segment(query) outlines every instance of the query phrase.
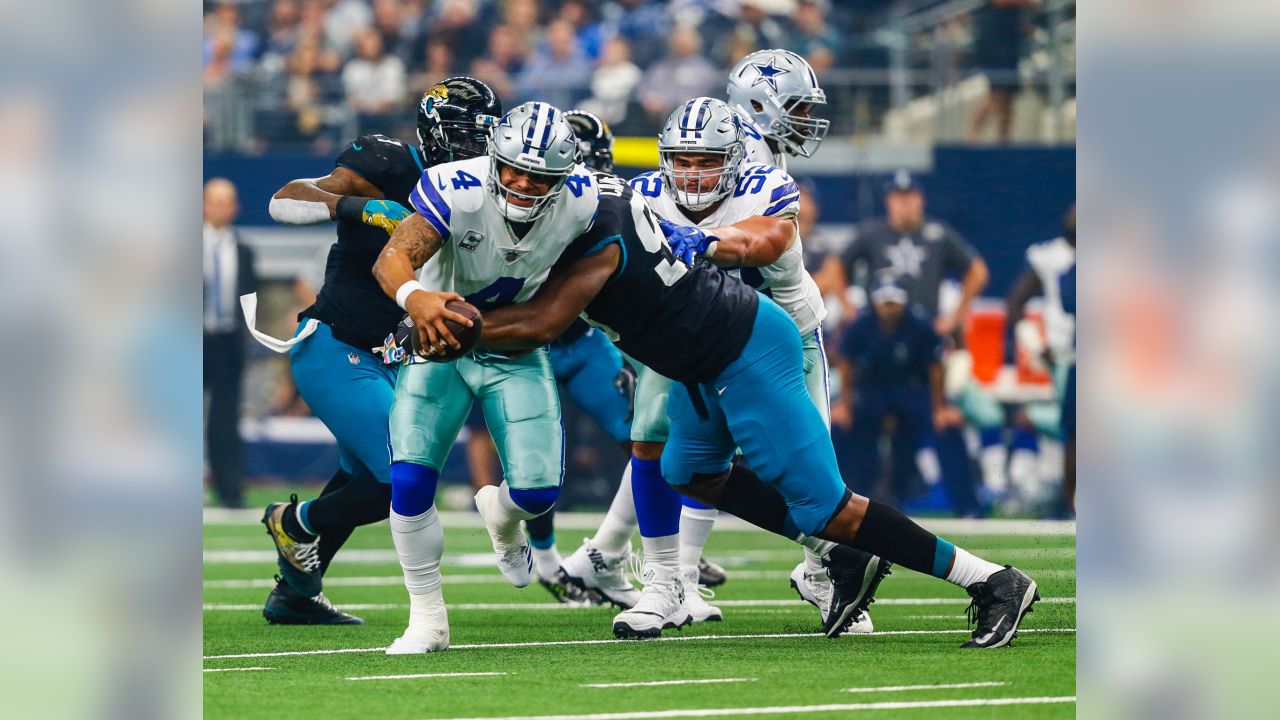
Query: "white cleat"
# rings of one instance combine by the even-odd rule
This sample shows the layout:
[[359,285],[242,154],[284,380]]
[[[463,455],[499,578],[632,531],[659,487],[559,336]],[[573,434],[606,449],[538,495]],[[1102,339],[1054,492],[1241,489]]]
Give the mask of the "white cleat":
[[[833,594],[833,587],[829,576],[825,567],[817,573],[806,573],[803,562],[795,567],[790,576],[790,583],[792,587],[803,600],[813,605],[819,610],[821,619],[825,626],[830,608]],[[863,612],[855,618],[844,632],[855,634],[868,634],[874,631],[874,627],[869,613]]]
[[695,623],[711,621],[723,621],[723,613],[718,607],[708,604],[704,598],[710,599],[715,597],[715,591],[699,584],[700,572],[698,566],[690,566],[682,569],[681,576],[685,600],[685,608],[690,614],[691,622]]
[[441,591],[437,589],[429,594],[414,597],[425,601],[420,605],[411,607],[409,624],[405,632],[386,649],[386,655],[422,654],[442,651],[448,648],[450,643],[450,634],[447,614]]
[[490,536],[500,572],[516,587],[522,588],[532,584],[534,577],[532,555],[519,523],[514,524],[514,531],[509,533],[496,529],[503,514],[498,506],[500,489],[495,486],[485,486],[477,492],[474,499],[476,506]]
[[655,566],[651,566],[644,572],[644,587],[635,606],[616,615],[613,624],[613,633],[620,638],[651,638],[659,636],[663,629],[677,629],[691,623],[692,619],[685,603],[684,583],[678,572],[672,569]]
[[607,601],[624,610],[634,607],[640,598],[642,592],[626,579],[626,564],[631,552],[607,554],[592,545],[589,539],[584,539],[583,543],[576,551],[563,561],[562,566],[567,581],[588,592],[593,590],[599,592]]

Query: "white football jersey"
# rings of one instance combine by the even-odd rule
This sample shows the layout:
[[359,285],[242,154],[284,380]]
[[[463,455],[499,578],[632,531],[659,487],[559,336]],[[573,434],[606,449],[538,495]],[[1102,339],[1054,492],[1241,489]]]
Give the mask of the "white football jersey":
[[514,234],[486,186],[490,169],[490,158],[485,156],[428,167],[409,198],[413,206],[446,238],[444,244],[419,272],[419,281],[430,290],[455,291],[482,311],[523,301],[534,295],[565,248],[591,225],[598,203],[598,189],[587,168],[576,165],[551,209],[538,218],[521,239]]
[[745,162],[761,163],[775,166],[785,172],[787,168],[787,157],[785,152],[773,152],[760,129],[748,115],[739,108],[733,107],[739,119],[743,130],[744,150]]
[[[744,164],[737,186],[729,196],[723,199],[713,212],[696,225],[703,228],[721,227],[759,216],[794,218],[799,210],[799,190],[795,180],[774,165],[754,162]],[[749,267],[726,269],[769,296],[791,315],[803,335],[816,330],[827,313],[818,286],[804,267],[802,241],[798,236],[774,264],[759,268]],[[660,172],[654,171],[636,177],[631,182],[633,189],[643,195],[653,211],[663,218],[677,224],[694,225],[667,190]]]

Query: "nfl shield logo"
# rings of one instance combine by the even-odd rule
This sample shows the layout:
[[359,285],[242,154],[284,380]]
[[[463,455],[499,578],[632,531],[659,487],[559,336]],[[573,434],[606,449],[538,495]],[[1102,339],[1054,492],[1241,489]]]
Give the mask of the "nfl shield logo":
[[352,352],[347,355],[350,365],[360,365],[360,358],[356,353]]
[[505,259],[507,263],[513,262],[520,257],[520,253],[518,251],[510,250],[505,253]]
[[458,244],[460,248],[469,251],[474,251],[483,238],[483,235],[473,230],[469,230],[459,242]]

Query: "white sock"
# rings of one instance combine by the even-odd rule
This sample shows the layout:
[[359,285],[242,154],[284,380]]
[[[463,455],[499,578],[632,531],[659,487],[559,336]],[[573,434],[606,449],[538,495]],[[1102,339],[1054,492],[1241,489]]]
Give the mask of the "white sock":
[[946,580],[963,588],[967,588],[974,583],[985,581],[994,573],[1004,569],[1003,567],[978,557],[961,548],[956,547],[952,567],[947,576]]
[[1006,472],[1007,451],[1004,445],[994,445],[982,448],[979,456],[984,485],[991,491],[1002,494],[1008,490],[1008,476]]
[[558,549],[554,546],[544,549],[537,548],[530,545],[531,554],[535,564],[535,569],[538,574],[545,578],[553,578],[563,559]]
[[631,466],[629,462],[624,471],[621,482],[606,515],[591,542],[596,547],[606,554],[619,554],[630,546],[631,538],[637,526],[637,522],[631,483]]
[[669,536],[651,537],[642,537],[642,544],[644,552],[644,559],[646,567],[651,565],[662,567],[673,572],[679,572],[680,537],[677,533]]
[[680,545],[679,550],[679,561],[681,566],[690,566],[697,567],[719,512],[716,508],[694,508],[687,506],[682,506],[679,530]]
[[410,595],[411,607],[417,596],[439,591],[441,582],[440,565],[444,543],[444,533],[434,505],[421,515],[410,517],[403,516],[392,510],[390,514],[390,523],[393,539],[403,573],[405,585]]
[[822,561],[836,545],[834,542],[813,536],[804,536],[801,541],[804,551],[804,564],[806,572],[812,574],[820,572],[823,568]]

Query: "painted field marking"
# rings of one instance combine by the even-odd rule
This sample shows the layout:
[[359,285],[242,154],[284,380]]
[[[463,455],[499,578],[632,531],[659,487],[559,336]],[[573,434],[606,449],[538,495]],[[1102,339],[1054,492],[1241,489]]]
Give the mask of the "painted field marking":
[[[563,611],[608,609],[608,607],[544,602],[530,603],[466,603],[446,604],[446,609],[462,611],[474,610]],[[807,602],[796,599],[753,599],[749,600],[731,600],[717,601],[717,606],[746,608],[759,607],[810,608]],[[959,598],[877,598],[875,604],[881,606],[967,605],[970,600]],[[409,603],[340,603],[342,609],[355,611],[408,609]],[[207,603],[202,606],[204,611],[257,611],[262,609],[261,603]],[[1076,599],[1069,597],[1049,597],[1038,601],[1044,604],[1075,604]]]
[[847,688],[842,692],[855,693],[890,692],[942,689],[958,689],[1006,686],[1007,682],[987,681],[981,682],[922,685],[885,686],[873,687]]
[[[568,646],[618,644],[638,645],[661,642],[675,642],[715,640],[808,638],[825,637],[822,632],[814,633],[739,634],[660,637],[648,640],[610,639],[467,644],[449,646],[451,650]],[[205,655],[202,660],[254,658],[384,652],[387,646],[366,648],[353,648]],[[858,637],[882,636],[919,635],[968,634],[968,629],[937,629],[933,630],[907,630],[879,631],[858,635]],[[1019,634],[1046,633],[1075,633],[1077,628],[1019,628]]]
[[452,673],[430,673],[395,675],[367,676],[356,676],[344,678],[349,681],[394,680],[434,678],[444,678],[490,676],[504,676],[510,674],[506,672],[456,672]]
[[610,688],[643,687],[726,683],[753,682],[757,678],[721,678],[717,679],[693,679],[637,682],[580,684],[580,687],[589,688]]
[[762,707],[700,709],[679,709],[675,710],[557,715],[519,716],[472,718],[452,718],[446,720],[656,720],[666,718],[709,717],[867,711],[1021,705],[1042,704],[1076,703],[1076,696],[1057,696],[1053,697],[1021,697],[978,699],[954,699],[927,701],[913,701]]
[[266,667],[236,667],[234,668],[206,668],[202,671],[206,673],[215,672],[228,672],[251,671],[258,671],[273,670],[276,668]]
[[[1077,534],[1075,521],[1043,520],[924,518],[918,518],[917,522],[933,533],[945,535],[1002,535],[1062,536]],[[211,507],[203,509],[203,524],[223,526],[256,526],[261,523],[262,509],[231,509]],[[604,513],[576,512],[556,512],[557,526],[569,530],[596,530],[604,518]],[[442,523],[449,529],[461,528],[478,529],[485,527],[475,511],[440,511],[439,516]],[[716,528],[721,532],[763,532],[754,526],[722,511],[716,522]]]
[[[390,575],[337,577],[326,577],[324,581],[325,587],[364,587],[403,586],[403,574]],[[252,579],[236,579],[204,580],[203,589],[254,589],[273,588],[277,582],[270,578],[254,578]],[[497,573],[491,575],[469,574],[454,575],[444,572],[443,580],[446,585],[477,584],[510,584],[506,578]],[[790,576],[790,570],[744,570],[734,572],[731,578],[745,580],[787,580]],[[1036,578],[1041,577],[1045,573],[1035,572]]]

